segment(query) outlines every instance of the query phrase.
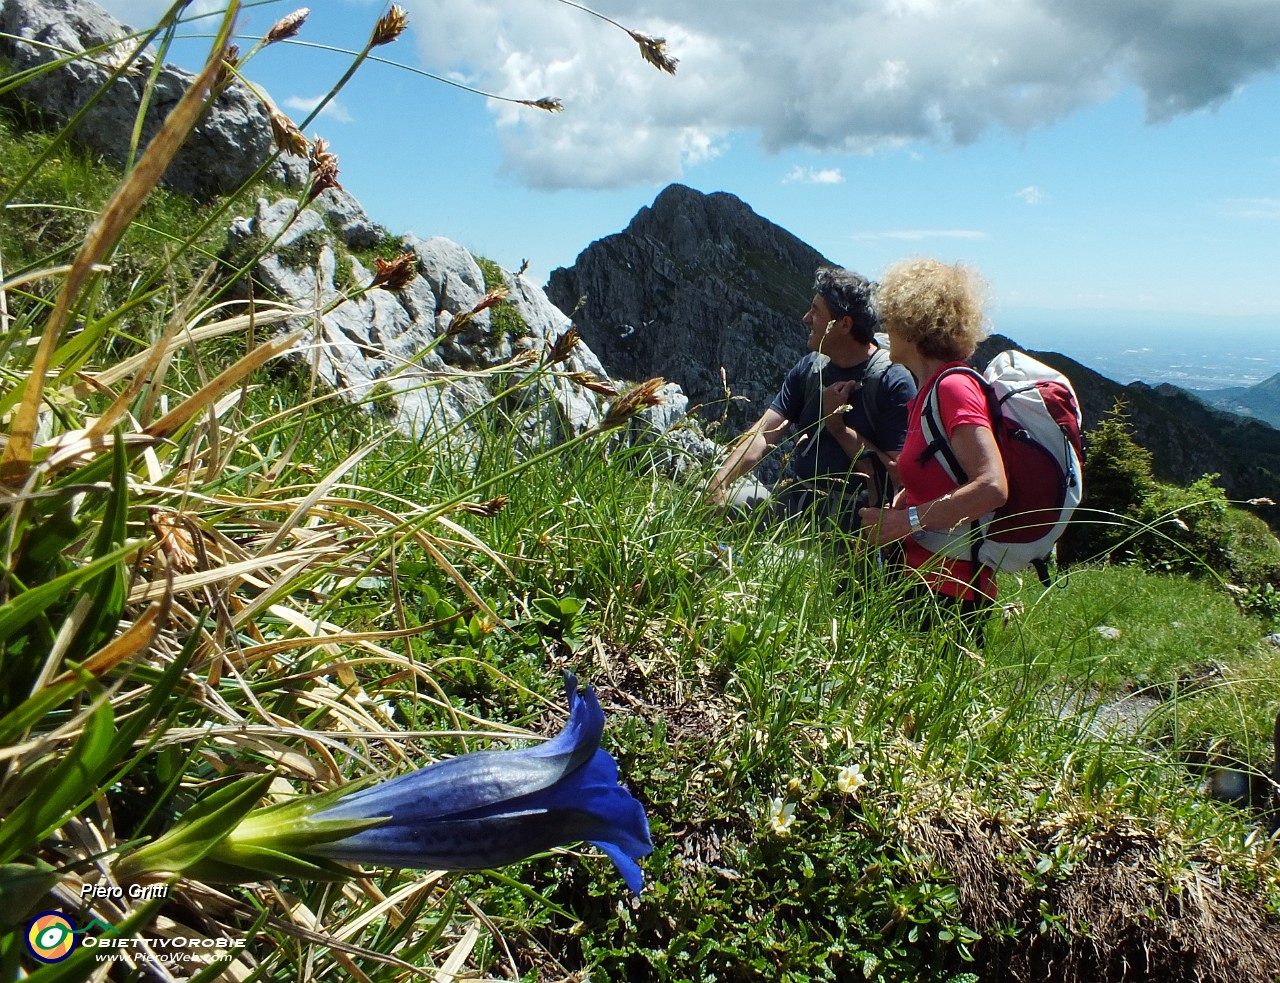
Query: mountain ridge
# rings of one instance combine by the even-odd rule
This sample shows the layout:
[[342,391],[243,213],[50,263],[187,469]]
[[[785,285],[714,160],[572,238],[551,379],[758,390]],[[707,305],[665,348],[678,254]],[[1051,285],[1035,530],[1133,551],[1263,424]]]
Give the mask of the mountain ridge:
[[1212,390],[1198,390],[1192,394],[1209,406],[1237,415],[1251,417],[1265,422],[1280,429],[1280,372],[1251,386],[1231,387]]

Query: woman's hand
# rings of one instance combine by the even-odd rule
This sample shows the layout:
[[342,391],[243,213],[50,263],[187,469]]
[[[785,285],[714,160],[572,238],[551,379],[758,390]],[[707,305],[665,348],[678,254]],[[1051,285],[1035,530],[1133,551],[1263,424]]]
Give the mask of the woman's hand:
[[860,510],[859,514],[862,521],[862,528],[866,534],[869,544],[878,547],[904,538],[911,533],[906,509],[884,508],[865,508]]

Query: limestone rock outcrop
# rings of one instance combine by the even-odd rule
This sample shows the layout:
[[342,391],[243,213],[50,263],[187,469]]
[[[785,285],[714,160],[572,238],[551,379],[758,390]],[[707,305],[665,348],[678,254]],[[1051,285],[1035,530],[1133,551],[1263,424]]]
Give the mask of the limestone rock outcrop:
[[[561,440],[597,423],[600,413],[594,398],[563,375],[581,371],[603,379],[605,371],[587,346],[578,344],[557,374],[535,373],[537,358],[570,327],[570,320],[554,308],[535,285],[499,269],[508,315],[500,325],[490,309],[481,311],[455,332],[453,321],[477,305],[489,287],[475,258],[458,244],[443,238],[402,237],[398,247],[414,254],[421,274],[395,293],[376,289],[343,301],[341,284],[367,285],[374,274],[353,252],[387,236],[345,190],[328,189],[296,216],[293,199],[259,200],[254,215],[236,218],[230,233],[231,249],[249,253],[271,242],[253,270],[259,291],[322,311],[314,339],[300,348],[314,353],[318,373],[325,383],[356,402],[375,400],[392,411],[403,430],[417,434],[442,433],[490,398],[493,387],[486,373],[523,351],[531,353],[524,367],[511,372],[528,374],[531,384],[509,397],[508,416],[539,442]],[[512,375],[507,373],[501,388],[514,388]]]
[[[16,94],[60,125],[73,118],[107,85],[79,124],[73,137],[78,143],[122,166],[127,163],[137,113],[156,57],[147,49],[129,62],[140,43],[133,31],[88,0],[0,0],[0,56],[8,61],[14,74],[30,70],[32,74]],[[219,96],[164,175],[163,184],[200,199],[235,190],[248,180],[269,156],[273,148],[268,114],[261,100],[242,84],[233,83]],[[159,69],[141,128],[140,148],[145,146],[186,91],[195,76],[171,65]],[[299,174],[295,166],[278,165],[275,176],[285,178]],[[82,55],[46,72],[37,70],[69,55]],[[109,80],[127,61],[129,65],[107,86]]]

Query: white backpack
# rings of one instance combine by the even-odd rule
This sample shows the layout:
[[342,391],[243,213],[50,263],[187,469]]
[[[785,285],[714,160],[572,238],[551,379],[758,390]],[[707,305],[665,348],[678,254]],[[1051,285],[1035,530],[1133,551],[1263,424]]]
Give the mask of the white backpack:
[[[967,366],[944,370],[937,381],[956,371],[971,374],[982,382],[998,447],[1003,458],[1009,494],[1005,505],[974,523],[949,532],[925,532],[916,536],[921,545],[935,554],[965,558],[1000,570],[1017,571],[1034,565],[1042,581],[1049,583],[1046,560],[1083,496],[1081,418],[1078,401],[1067,377],[1020,351],[1009,350],[994,357],[983,376]],[[927,446],[920,463],[935,455],[949,476],[959,485],[969,481],[955,456],[939,419],[936,384],[926,396],[920,422]]]

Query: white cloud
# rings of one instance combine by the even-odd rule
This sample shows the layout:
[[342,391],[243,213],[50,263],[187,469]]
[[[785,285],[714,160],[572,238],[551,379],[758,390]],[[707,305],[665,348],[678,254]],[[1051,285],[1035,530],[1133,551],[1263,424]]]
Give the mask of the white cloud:
[[822,169],[806,168],[796,164],[782,179],[783,183],[832,184],[839,184],[844,183],[845,179],[839,168],[826,168]]
[[[771,154],[794,149],[824,153],[859,153],[924,144],[964,145],[997,128],[1020,134],[1109,99],[1127,87],[1140,90],[1151,121],[1221,104],[1252,79],[1280,69],[1280,4],[1273,0],[816,0],[802,7],[770,0],[690,4],[685,0],[599,0],[596,9],[636,30],[665,38],[680,63],[675,78],[651,68],[627,35],[592,15],[551,0],[503,4],[473,0],[402,0],[416,29],[410,32],[428,70],[516,98],[560,97],[566,112],[554,115],[492,102],[508,171],[527,184],[545,187],[615,186],[673,181],[692,165],[717,155],[733,137],[750,136]],[[116,13],[160,10],[168,0],[106,0]]]
[[[329,102],[321,112],[321,116],[340,123],[354,123],[355,119],[339,100],[335,99]],[[284,106],[305,116],[309,114],[320,104],[322,97],[288,97],[283,102]]]
[[893,230],[887,231],[857,234],[852,237],[856,240],[870,240],[885,239],[915,241],[930,239],[946,239],[985,240],[989,238],[988,233],[976,230]]
[[1045,196],[1042,190],[1038,187],[1034,185],[1030,185],[1016,192],[1015,197],[1019,198],[1029,205],[1038,205],[1044,200]]

